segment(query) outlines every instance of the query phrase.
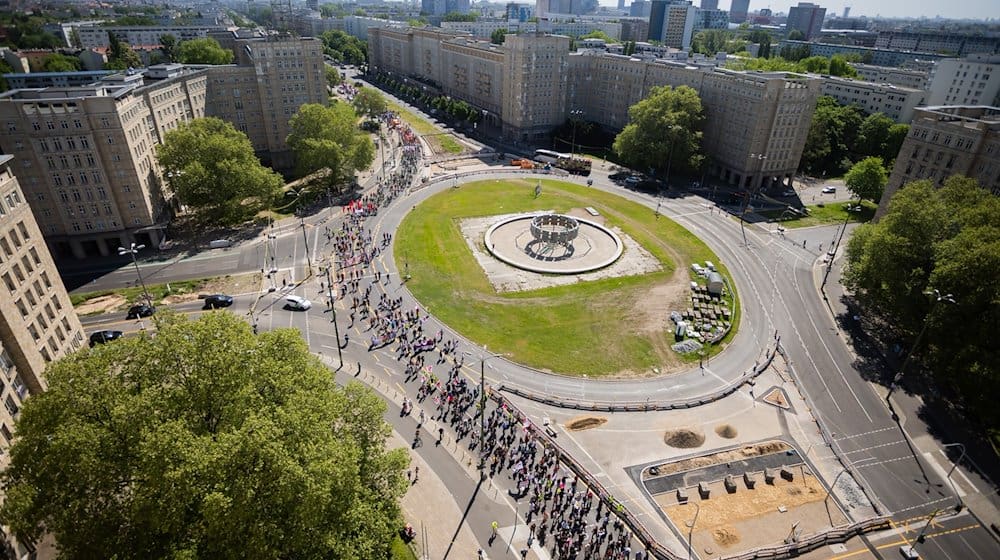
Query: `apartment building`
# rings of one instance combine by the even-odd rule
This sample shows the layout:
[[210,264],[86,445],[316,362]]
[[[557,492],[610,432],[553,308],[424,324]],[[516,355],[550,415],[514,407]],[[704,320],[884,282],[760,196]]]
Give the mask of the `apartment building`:
[[[569,53],[569,38],[538,34],[509,35],[502,46],[427,29],[396,28],[373,31],[369,45],[370,65],[373,71],[387,73],[425,88],[466,100],[489,114],[501,127],[505,137],[519,141],[531,141],[545,137],[568,118],[570,111],[583,111],[583,118],[611,130],[621,130],[628,122],[628,108],[648,96],[652,87],[688,85],[698,91],[706,111],[705,147],[712,159],[712,172],[735,184],[754,189],[789,182],[798,165],[821,82],[820,78],[782,73],[743,73],[677,61],[631,57],[591,50]],[[469,96],[470,83],[479,96],[474,102]],[[477,68],[475,73],[456,68]]]
[[[82,327],[34,218],[26,196],[22,191],[11,165],[14,156],[0,154],[0,280],[0,398],[4,405],[0,412],[0,469],[6,468],[9,456],[7,451],[13,440],[15,426],[25,399],[45,390],[47,386],[43,373],[48,363],[82,348],[85,341]],[[8,558],[31,558],[37,551],[33,544],[19,541],[10,534],[7,527],[2,527],[0,538]],[[50,542],[38,546],[37,552],[42,553]]]
[[911,123],[909,133],[899,152],[877,211],[876,218],[886,213],[891,197],[904,185],[916,180],[927,179],[940,186],[951,175],[961,174],[976,179],[981,186],[1000,196],[1000,107],[980,106],[930,106],[918,108]]
[[803,34],[805,40],[811,40],[819,35],[825,18],[826,9],[812,3],[800,2],[797,6],[793,6],[789,8],[786,24],[786,31],[797,30]]
[[931,73],[928,87],[929,93],[927,105],[985,105],[1000,106],[1000,54],[972,54],[962,58],[939,59]]
[[95,82],[115,72],[103,70],[95,71],[49,72],[12,73],[2,75],[7,82],[9,89],[39,88],[48,87],[67,87],[85,85]]
[[913,89],[927,89],[929,73],[922,70],[872,65],[860,63],[852,63],[851,65],[857,72],[860,79],[870,82],[886,83]]
[[916,61],[933,61],[946,57],[938,53],[886,48],[879,48],[851,45],[792,40],[781,40],[778,46],[778,51],[786,47],[807,47],[810,56],[818,56],[831,57],[835,55],[857,55],[864,63],[882,66],[905,67]]
[[749,6],[749,0],[732,0],[729,13],[731,23],[742,23],[747,21]]
[[130,45],[159,45],[161,36],[169,34],[173,35],[179,42],[206,37],[210,31],[217,31],[225,28],[216,25],[208,26],[110,26],[80,25],[74,27],[79,38],[79,48],[87,49],[110,46],[109,32],[113,34],[120,40]]
[[995,54],[1000,53],[1000,37],[994,36],[985,36],[937,31],[905,31],[888,30],[880,32],[875,44],[876,48],[943,53],[961,56],[969,54],[982,53]]
[[152,69],[148,74],[115,74],[88,86],[12,90],[0,95],[0,121],[6,134],[0,139],[0,150],[16,156],[12,164],[53,255],[80,258],[107,255],[132,241],[156,247],[162,239],[162,230],[172,214],[155,156],[155,145],[162,141],[163,135],[185,121],[204,116],[206,71],[171,65]]
[[898,123],[907,124],[912,119],[914,108],[925,104],[926,92],[921,89],[907,88],[885,83],[863,81],[833,76],[823,76],[821,93],[835,98],[842,105],[856,105],[867,114],[882,113]]
[[214,116],[232,123],[239,130],[246,133],[261,160],[277,168],[289,168],[295,163],[284,141],[290,131],[288,123],[302,105],[310,103],[328,104],[322,45],[322,40],[310,38],[278,37],[280,38],[238,39],[234,41],[235,65],[207,67],[207,87],[206,116]]
[[689,48],[693,34],[697,9],[691,5],[691,2],[684,0],[653,0],[649,24],[648,39],[662,42],[666,46],[685,50]]

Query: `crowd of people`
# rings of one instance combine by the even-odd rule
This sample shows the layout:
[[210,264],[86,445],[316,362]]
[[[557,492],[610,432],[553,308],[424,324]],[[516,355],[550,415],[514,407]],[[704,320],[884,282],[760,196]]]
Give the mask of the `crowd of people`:
[[[420,162],[419,139],[390,111],[379,118],[391,130],[386,142],[394,148],[401,147],[401,160],[390,176],[381,178],[375,190],[344,206],[345,218],[337,231],[326,229],[327,240],[337,257],[335,280],[339,298],[349,310],[349,329],[357,324],[367,335],[369,352],[383,350],[402,364],[405,384],[415,387],[415,402],[406,396],[401,407],[401,416],[413,416],[416,424],[412,448],[423,446],[424,432],[436,433],[436,444],[441,444],[447,432],[477,456],[491,477],[504,476],[510,480],[510,496],[528,505],[524,520],[529,526],[528,547],[521,551],[523,557],[534,543],[549,549],[554,558],[628,560],[649,558],[642,550],[631,554],[635,539],[627,526],[611,510],[617,506],[597,497],[567,466],[557,449],[545,444],[532,425],[504,404],[497,405],[484,397],[479,386],[461,374],[465,354],[459,352],[459,341],[446,336],[442,328],[433,333],[428,325],[430,316],[418,306],[404,308],[404,297],[390,297],[387,287],[390,283],[388,271],[379,268],[377,258],[392,242],[392,234],[373,232],[366,222],[412,185]],[[416,483],[419,471],[415,470],[410,483]],[[427,425],[432,421],[438,422],[435,431]]]

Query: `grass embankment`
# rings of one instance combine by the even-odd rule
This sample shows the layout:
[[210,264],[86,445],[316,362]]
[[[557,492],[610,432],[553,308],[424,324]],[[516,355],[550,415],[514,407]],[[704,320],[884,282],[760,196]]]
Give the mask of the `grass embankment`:
[[410,111],[397,103],[387,100],[387,105],[390,110],[396,112],[418,135],[427,136],[425,139],[430,143],[433,149],[437,152],[444,152],[452,154],[457,154],[462,153],[463,147],[452,137],[426,119]]
[[410,545],[404,543],[400,537],[396,535],[391,544],[391,560],[417,560],[417,557]]
[[[855,207],[858,202],[844,202],[830,203],[808,206],[809,216],[795,219],[778,221],[781,225],[787,228],[800,228],[843,223],[845,219],[851,222],[866,223],[873,219],[877,206],[874,202],[862,201],[860,211],[847,211],[848,206]],[[783,211],[770,211],[758,213],[769,218],[779,220]]]
[[[667,367],[685,362],[671,350],[673,335],[667,328],[668,317],[636,319],[659,293],[653,288],[680,281],[682,290],[674,293],[687,294],[687,266],[692,262],[721,261],[704,243],[687,230],[665,217],[657,218],[650,209],[608,193],[556,181],[543,180],[542,196],[535,198],[535,180],[477,181],[433,196],[411,212],[397,230],[395,255],[400,271],[407,267],[412,277],[408,286],[424,306],[447,324],[492,352],[507,354],[511,359],[542,369],[573,375],[602,376],[624,373],[646,373],[653,367]],[[582,282],[576,284],[519,292],[497,294],[468,247],[459,227],[463,218],[548,209],[560,212],[589,206],[596,208],[611,226],[617,226],[652,254],[664,268],[660,272]],[[720,347],[710,347],[705,352],[716,353]],[[684,276],[674,277],[675,270]]]

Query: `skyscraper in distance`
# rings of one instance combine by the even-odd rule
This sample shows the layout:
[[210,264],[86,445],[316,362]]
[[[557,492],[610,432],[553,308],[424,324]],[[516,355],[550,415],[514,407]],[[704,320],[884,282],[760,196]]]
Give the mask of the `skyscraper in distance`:
[[803,33],[804,39],[808,41],[816,37],[820,34],[825,17],[826,9],[814,4],[806,2],[801,2],[796,6],[791,7],[787,18],[786,27],[789,31],[795,29]]
[[713,10],[718,9],[718,0],[701,0],[700,4],[700,8],[704,10]]
[[730,22],[735,23],[741,23],[747,20],[749,5],[749,0],[732,0],[730,11]]

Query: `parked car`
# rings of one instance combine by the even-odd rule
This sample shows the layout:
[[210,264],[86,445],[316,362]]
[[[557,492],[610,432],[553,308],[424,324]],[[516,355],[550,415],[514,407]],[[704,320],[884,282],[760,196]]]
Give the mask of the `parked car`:
[[228,307],[232,305],[234,300],[231,296],[222,294],[212,294],[204,297],[204,309],[211,309]]
[[834,186],[827,186],[823,188],[821,192],[824,194],[831,194],[836,192],[836,187]]
[[782,192],[782,196],[788,197],[796,195],[796,191],[792,189],[787,189]]
[[155,307],[145,304],[137,304],[130,307],[127,313],[126,319],[137,319],[152,316],[155,312]]
[[285,296],[286,303],[284,307],[287,309],[295,311],[304,311],[311,308],[312,304],[308,299],[294,295]]
[[625,184],[632,186],[636,186],[642,181],[641,177],[636,175],[632,175],[625,179]]
[[97,344],[103,344],[107,342],[117,340],[123,336],[123,332],[115,330],[101,330],[91,333],[89,340],[89,346],[93,347]]

